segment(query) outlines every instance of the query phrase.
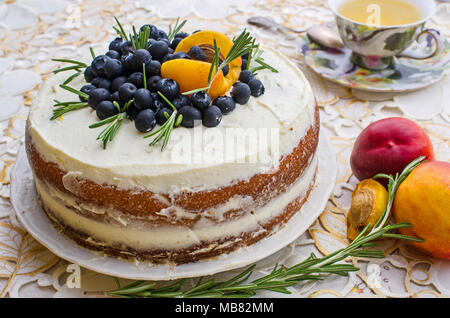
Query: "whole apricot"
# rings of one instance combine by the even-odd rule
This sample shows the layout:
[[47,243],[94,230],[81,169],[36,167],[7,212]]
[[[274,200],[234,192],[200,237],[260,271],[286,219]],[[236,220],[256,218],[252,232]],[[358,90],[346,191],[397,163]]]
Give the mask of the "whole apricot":
[[429,161],[418,166],[400,185],[397,191],[394,199],[393,212],[395,223],[408,222],[414,227],[400,229],[401,234],[422,238],[426,241],[422,243],[412,242],[413,245],[435,257],[450,260],[450,163],[437,161]]

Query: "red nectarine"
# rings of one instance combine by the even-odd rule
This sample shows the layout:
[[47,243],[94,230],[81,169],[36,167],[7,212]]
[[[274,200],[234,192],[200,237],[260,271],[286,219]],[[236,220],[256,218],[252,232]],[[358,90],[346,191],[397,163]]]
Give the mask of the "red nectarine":
[[360,180],[368,179],[379,173],[392,174],[401,173],[405,166],[415,159],[420,156],[426,156],[428,160],[433,160],[434,156],[433,147],[431,141],[423,128],[413,121],[405,118],[397,117],[393,117],[380,120],[371,124],[363,130],[356,140],[351,155],[350,162],[353,173]]

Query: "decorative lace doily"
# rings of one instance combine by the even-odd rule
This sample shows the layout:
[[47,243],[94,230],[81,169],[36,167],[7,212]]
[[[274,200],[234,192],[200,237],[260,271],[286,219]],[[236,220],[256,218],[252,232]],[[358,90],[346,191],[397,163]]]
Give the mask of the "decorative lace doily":
[[[0,297],[81,297],[98,296],[99,292],[117,287],[113,278],[87,270],[81,269],[81,288],[72,288],[67,283],[67,262],[58,258],[36,242],[22,227],[16,218],[9,199],[9,174],[19,148],[24,141],[24,127],[29,109],[41,83],[51,76],[51,72],[57,66],[50,58],[82,58],[90,45],[95,49],[113,36],[112,29],[114,14],[126,25],[152,23],[166,29],[178,16],[190,19],[185,30],[214,29],[232,35],[246,27],[264,44],[277,48],[298,63],[310,80],[320,107],[322,127],[328,131],[333,146],[338,156],[338,179],[324,211],[308,231],[292,244],[257,264],[255,276],[267,274],[277,262],[288,266],[303,260],[313,251],[319,255],[328,253],[347,244],[345,216],[350,204],[351,193],[358,180],[352,175],[348,162],[353,142],[363,128],[372,122],[386,117],[401,116],[417,120],[431,136],[438,161],[450,160],[450,78],[446,78],[438,84],[417,92],[401,95],[368,93],[346,89],[317,77],[304,67],[298,48],[299,38],[294,34],[280,34],[246,25],[246,18],[257,15],[268,16],[285,25],[298,29],[333,20],[325,0],[274,1],[234,0],[221,2],[210,0],[142,0],[138,1],[112,0],[108,1],[20,0],[0,1],[0,161]],[[346,277],[331,276],[319,283],[301,285],[291,288],[293,297],[450,297],[450,263],[425,256],[403,242],[385,239],[381,244],[386,253],[386,258],[380,260],[350,259],[361,270]],[[445,37],[450,37],[450,4],[438,3],[438,11],[428,25],[439,29]],[[232,275],[233,271],[215,275],[220,279]],[[280,297],[278,294],[267,292],[257,296]],[[374,275],[380,278],[379,284],[372,284]]]

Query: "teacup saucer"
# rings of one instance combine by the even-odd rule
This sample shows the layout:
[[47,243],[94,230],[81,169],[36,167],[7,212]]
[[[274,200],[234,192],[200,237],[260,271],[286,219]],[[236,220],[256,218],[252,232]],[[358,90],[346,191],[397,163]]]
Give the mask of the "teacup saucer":
[[328,49],[310,41],[305,35],[302,39],[301,50],[306,64],[317,74],[327,79],[347,87],[366,91],[377,92],[404,92],[417,90],[433,84],[443,78],[445,70],[450,68],[450,42],[446,39],[440,53],[431,58],[423,60],[417,60],[405,58],[395,58],[395,62],[393,68],[378,71],[374,71],[362,68],[351,62],[350,59],[352,53],[350,49],[346,48],[340,49]]

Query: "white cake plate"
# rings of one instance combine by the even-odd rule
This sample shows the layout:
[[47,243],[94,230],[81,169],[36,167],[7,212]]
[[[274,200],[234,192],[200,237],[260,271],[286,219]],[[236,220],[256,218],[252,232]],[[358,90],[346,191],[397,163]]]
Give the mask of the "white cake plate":
[[211,259],[176,266],[172,264],[154,265],[144,262],[139,263],[101,255],[78,245],[54,228],[39,204],[33,180],[32,172],[27,159],[24,146],[20,149],[15,165],[11,173],[11,201],[19,220],[30,234],[53,253],[66,260],[91,270],[104,274],[123,278],[141,280],[167,280],[208,275],[243,267],[256,262],[275,253],[295,240],[304,233],[322,212],[335,184],[337,169],[336,156],[328,140],[328,136],[321,130],[318,149],[319,160],[315,186],[313,188],[308,199],[299,212],[297,212],[285,226],[276,233],[248,247],[240,248],[234,252]]

